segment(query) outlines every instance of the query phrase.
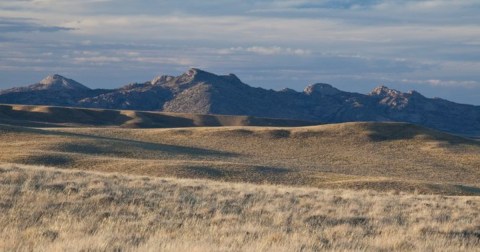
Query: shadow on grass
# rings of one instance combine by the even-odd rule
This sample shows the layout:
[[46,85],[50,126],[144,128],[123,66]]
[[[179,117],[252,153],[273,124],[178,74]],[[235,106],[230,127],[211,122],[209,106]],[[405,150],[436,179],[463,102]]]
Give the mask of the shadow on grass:
[[226,172],[220,169],[204,166],[188,166],[190,167],[185,167],[187,173],[188,173],[194,177],[209,178],[221,178],[225,177],[226,173]]
[[466,144],[480,146],[480,142],[470,139],[435,130],[412,124],[406,123],[390,123],[370,123],[365,125],[365,129],[369,131],[368,135],[369,139],[375,142],[391,141],[398,140],[404,140],[413,139],[421,136],[425,136],[430,138],[434,140],[442,141],[446,142],[451,145]]
[[186,156],[195,157],[224,157],[224,158],[241,156],[239,154],[230,152],[194,147],[190,147],[147,142],[135,140],[123,139],[112,137],[94,136],[86,134],[63,132],[58,132],[33,128],[26,128],[18,126],[6,126],[0,125],[0,129],[4,127],[9,131],[23,133],[33,134],[32,139],[33,142],[36,134],[55,137],[67,137],[70,142],[65,143],[61,143],[42,151],[53,151],[58,153],[32,153],[27,156],[18,157],[10,161],[24,164],[35,165],[55,166],[58,167],[71,165],[75,160],[70,154],[103,155],[143,159],[150,159],[155,158],[155,155],[166,155],[174,157],[182,157]]
[[469,194],[480,195],[480,189],[479,187],[475,187],[462,185],[455,185],[455,187],[463,192],[465,192]]
[[425,235],[434,236],[442,236],[449,239],[458,239],[465,243],[470,243],[479,244],[480,242],[480,228],[468,229],[457,231],[441,231],[437,229],[429,228],[425,228],[420,231]]
[[254,172],[265,174],[278,174],[290,172],[290,170],[284,168],[280,168],[266,167],[260,166],[262,167],[255,167],[253,168]]
[[230,181],[247,182],[257,183],[264,182],[270,182],[272,183],[280,181],[286,181],[291,171],[287,169],[270,167],[244,165],[225,167],[218,167],[203,165],[196,165],[194,166],[186,166],[177,168],[171,171],[176,176],[191,178],[204,178],[209,179]]
[[16,160],[17,162],[32,165],[54,166],[56,167],[70,165],[74,160],[68,156],[51,154],[46,154],[42,155],[35,155],[29,156],[25,158],[20,158]]
[[48,135],[79,138],[82,140],[98,140],[99,142],[90,144],[68,143],[53,148],[58,151],[86,154],[124,154],[130,151],[118,151],[119,147],[126,149],[126,150],[133,149],[149,151],[156,151],[163,152],[174,155],[207,156],[236,157],[240,154],[230,152],[194,147],[190,147],[173,145],[147,142],[135,140],[100,136],[96,136],[85,134],[65,132],[54,132],[38,129],[34,129],[39,133]]
[[216,156],[221,157],[237,157],[239,154],[228,152],[214,150],[194,147],[188,147],[172,145],[124,140],[107,141],[101,140],[100,142],[90,143],[65,143],[57,145],[50,150],[68,153],[74,153],[92,155],[107,155],[123,157],[138,158],[140,159],[145,158],[150,159],[157,153],[158,155],[183,156],[187,155],[193,157],[197,157],[208,156],[212,157]]

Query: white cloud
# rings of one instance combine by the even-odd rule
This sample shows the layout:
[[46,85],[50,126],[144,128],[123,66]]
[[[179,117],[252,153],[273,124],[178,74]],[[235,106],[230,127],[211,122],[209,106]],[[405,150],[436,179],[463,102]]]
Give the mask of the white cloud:
[[475,0],[459,0],[455,1],[449,0],[425,0],[421,1],[383,1],[375,5],[374,4],[374,9],[380,10],[384,10],[388,11],[393,8],[406,10],[410,11],[421,12],[429,11],[448,10],[452,11],[453,10],[472,7],[473,6],[478,6],[479,2]]
[[311,51],[310,50],[302,49],[298,49],[286,47],[286,48],[278,46],[272,46],[268,47],[262,46],[251,46],[249,47],[233,47],[225,49],[222,49],[218,50],[219,55],[220,54],[231,54],[241,52],[245,52],[257,54],[262,55],[288,55],[303,56],[310,55]]
[[479,88],[480,86],[480,82],[471,80],[444,80],[436,79],[418,80],[406,79],[402,79],[401,82],[409,84],[418,84],[427,85],[435,87],[453,87],[474,88]]
[[122,61],[121,58],[117,57],[101,56],[92,56],[90,57],[77,57],[73,58],[74,62],[78,64],[82,64],[86,63],[91,64],[98,64],[100,65],[108,63],[116,62],[120,62]]
[[183,66],[187,67],[194,66],[195,66],[195,62],[193,59],[182,57],[135,57],[130,59],[130,61],[138,62],[141,63],[156,64],[160,65],[165,64]]

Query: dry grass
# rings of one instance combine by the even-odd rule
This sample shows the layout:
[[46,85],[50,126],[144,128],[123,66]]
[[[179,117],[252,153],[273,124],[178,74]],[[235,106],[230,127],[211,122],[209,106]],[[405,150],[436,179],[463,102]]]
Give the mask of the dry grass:
[[0,104],[0,123],[4,123],[21,126],[44,127],[75,127],[115,126],[129,128],[160,128],[210,126],[298,126],[313,125],[317,123],[307,121],[283,119],[263,118],[248,116],[211,115],[161,112],[122,110],[96,109],[52,106],[20,105]]
[[14,163],[54,166],[67,169],[77,169],[108,172],[119,172],[137,175],[214,179],[224,181],[281,184],[299,186],[313,186],[323,188],[341,188],[416,191],[421,193],[454,194],[478,194],[480,190],[480,142],[402,123],[346,123],[339,124],[294,128],[240,127],[151,129],[89,128],[25,128],[14,126],[0,126],[0,161]]
[[199,180],[170,179],[62,170],[48,168],[0,165],[0,250],[30,250],[39,251],[80,250],[205,251],[314,251],[322,250],[351,251],[365,250],[376,251],[402,250],[407,251],[467,251],[480,250],[480,197],[419,195],[403,193],[396,194],[364,190],[360,191],[299,188],[228,183]]

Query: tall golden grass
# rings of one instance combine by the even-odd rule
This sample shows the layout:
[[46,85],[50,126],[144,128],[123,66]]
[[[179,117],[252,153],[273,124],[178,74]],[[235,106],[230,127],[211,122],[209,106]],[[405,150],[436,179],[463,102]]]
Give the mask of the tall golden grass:
[[107,174],[74,170],[67,170],[30,166],[0,165],[0,251],[130,251],[134,250],[147,251],[343,251],[367,250],[374,251],[480,251],[480,197],[425,195],[364,190],[360,191],[323,189],[216,182],[210,181]]

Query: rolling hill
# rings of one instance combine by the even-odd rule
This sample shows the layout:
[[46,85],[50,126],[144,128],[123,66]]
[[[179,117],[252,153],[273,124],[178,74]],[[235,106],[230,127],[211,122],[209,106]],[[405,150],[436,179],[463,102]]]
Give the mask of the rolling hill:
[[175,113],[121,110],[97,109],[91,109],[67,107],[19,105],[0,104],[0,123],[22,126],[49,127],[70,127],[74,126],[85,127],[93,127],[97,126],[106,127],[143,128],[167,128],[184,127],[239,126],[301,126],[314,125],[319,123],[308,121],[286,119],[262,118],[246,116],[209,115],[197,114]]
[[262,183],[329,188],[343,188],[414,191],[425,193],[458,194],[480,194],[480,142],[405,123],[344,123],[306,127],[213,127],[150,129],[129,129],[114,127],[87,127],[39,128],[5,125],[0,125],[0,162],[49,166],[65,169],[75,169],[165,177],[202,178],[224,181]]

